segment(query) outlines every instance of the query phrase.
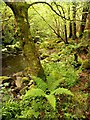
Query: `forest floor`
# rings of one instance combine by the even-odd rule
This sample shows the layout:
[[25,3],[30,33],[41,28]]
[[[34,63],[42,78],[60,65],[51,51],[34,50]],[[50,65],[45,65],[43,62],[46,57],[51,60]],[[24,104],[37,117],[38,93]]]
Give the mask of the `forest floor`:
[[[74,100],[76,102],[72,103],[75,104],[76,107],[74,108],[74,112],[77,112],[75,113],[79,115],[76,116],[83,116],[83,115],[85,116],[85,120],[90,120],[90,68],[85,67],[84,70],[79,71],[78,74],[78,81],[79,79],[78,83],[77,81],[75,85],[69,88],[74,94],[75,95]],[[48,63],[48,61],[55,62],[64,61],[62,62],[66,61],[70,59],[70,55],[72,54],[72,56],[75,52],[70,49],[68,49],[67,44],[65,49],[65,46],[62,42],[58,43],[58,40],[56,44],[56,40],[54,43],[51,39],[51,41],[45,43],[45,48],[47,49],[42,50],[41,48],[43,48],[42,46],[40,49],[40,51],[44,51],[45,50],[45,54],[42,53],[41,58],[45,60],[46,63]],[[78,53],[77,53],[81,60],[83,61],[87,60],[88,56],[87,58],[87,52],[88,50],[86,46],[88,45],[83,46],[85,45],[81,46],[83,47],[80,46]],[[65,60],[62,56],[62,58],[58,57],[62,55],[60,54],[64,54]],[[81,66],[82,68],[82,65],[80,65],[80,66],[75,68],[76,70],[77,71],[80,67]],[[79,43],[82,44],[84,43]],[[76,48],[75,50],[77,51]],[[72,43],[71,44],[72,46]]]
[[[46,64],[52,63],[56,63],[58,64],[60,62],[67,64],[68,62],[68,68],[69,66],[70,65],[75,65],[74,62],[74,55],[76,52],[75,44],[71,43],[70,45],[66,45],[62,42],[58,42],[58,40],[49,40],[42,43],[36,44],[36,46],[39,52],[41,62],[43,66]],[[73,110],[72,110],[78,117],[81,116],[86,120],[90,120],[90,107],[89,109],[90,103],[90,98],[89,100],[90,92],[90,81],[89,83],[90,75],[90,69],[85,68],[85,69],[82,70],[80,69],[81,65],[79,66],[75,66],[75,72],[79,71],[78,72],[78,82],[77,82],[73,85],[69,87],[66,88],[70,89],[73,92],[75,97],[73,99]],[[18,61],[22,63],[24,62],[25,64],[25,61],[22,61],[22,56],[21,58],[16,56],[15,58],[11,60],[11,62],[10,63],[10,58],[8,57],[5,58],[3,64],[3,75],[10,76],[12,76],[16,72],[18,73],[20,70],[21,69],[25,68],[25,65],[18,67]],[[85,45],[82,51],[82,49],[81,49],[81,53],[79,53],[79,59],[82,60],[84,59],[85,61],[87,58],[87,52],[82,52],[83,51],[87,49]],[[12,75],[10,75],[11,73]],[[68,69],[69,71],[69,68]]]
[[[80,80],[79,83],[72,87],[71,90],[74,94],[77,100],[78,98],[81,104],[81,106],[84,106],[80,108],[82,109],[80,110],[84,110],[83,107],[85,108],[86,105],[87,107],[88,108],[84,111],[83,111],[87,119],[90,120],[90,85],[88,76],[90,76],[90,70],[86,70],[82,72],[79,74],[80,79],[78,80]],[[85,95],[86,94],[89,96],[85,97]]]

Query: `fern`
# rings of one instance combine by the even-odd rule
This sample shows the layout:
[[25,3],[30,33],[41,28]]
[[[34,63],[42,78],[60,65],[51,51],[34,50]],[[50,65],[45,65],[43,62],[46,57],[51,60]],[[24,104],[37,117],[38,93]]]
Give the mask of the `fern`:
[[24,97],[33,96],[37,97],[38,96],[45,96],[45,94],[43,90],[38,88],[33,88],[29,90],[28,90],[25,95]]
[[78,74],[77,73],[74,69],[73,65],[71,65],[71,63],[73,60],[69,60],[70,63],[68,64],[67,65],[67,60],[65,63],[61,62],[57,63],[48,63],[45,67],[45,72],[47,76],[47,84],[49,89],[52,90],[53,90],[60,86],[60,83],[63,83],[63,86],[66,87],[67,86],[69,88],[75,85],[78,79],[77,78]]
[[[52,106],[55,111],[56,105],[56,100],[55,95],[64,94],[73,96],[72,92],[70,90],[63,88],[59,88],[61,87],[57,88],[62,80],[60,79],[56,80],[52,79],[54,80],[51,79],[52,77],[49,79],[48,78],[46,83],[41,79],[37,77],[38,78],[34,77],[33,78],[33,79],[36,83],[36,88],[32,88],[26,92],[26,95],[24,96],[25,98],[30,96],[33,97],[39,97],[37,96],[41,97],[41,96],[46,98],[51,106]],[[51,91],[50,92],[48,96],[47,90]]]
[[49,102],[50,104],[53,108],[55,111],[56,105],[56,99],[54,95],[50,94],[51,95],[45,95],[45,96]]
[[33,77],[33,79],[36,83],[37,87],[43,90],[44,92],[47,88],[47,85],[41,78],[37,77]]
[[55,111],[56,105],[56,100],[55,95],[64,94],[73,96],[72,92],[70,90],[63,88],[59,88],[55,89],[54,91],[52,91],[50,95],[45,95],[45,96],[49,102],[50,104],[54,109]]
[[28,90],[25,96],[24,95],[25,98],[29,96],[35,97],[39,96],[40,98],[41,96],[46,97],[46,98],[50,104],[53,108],[55,111],[56,105],[56,100],[55,95],[64,94],[70,95],[73,96],[72,92],[70,90],[63,88],[58,88],[51,92],[52,93],[48,95],[46,94],[45,93],[42,89],[35,88],[31,88],[33,89]]
[[[62,81],[63,83],[64,77],[63,79],[63,74],[61,73],[62,71],[63,65],[61,61],[60,63],[56,64],[58,63],[51,63],[46,66],[46,75],[47,73],[50,75],[48,76],[47,77],[47,83],[48,87],[51,91],[56,89],[60,84]],[[49,72],[47,72],[47,71],[48,71]],[[63,73],[64,73],[64,72],[63,71]]]
[[58,95],[61,94],[65,94],[73,96],[72,92],[70,90],[63,88],[57,88],[56,90],[52,91],[51,95],[52,94]]
[[52,91],[56,89],[60,84],[62,81],[63,83],[63,79],[58,79],[60,80],[56,80],[53,82],[51,82],[50,86],[48,83],[48,88]]

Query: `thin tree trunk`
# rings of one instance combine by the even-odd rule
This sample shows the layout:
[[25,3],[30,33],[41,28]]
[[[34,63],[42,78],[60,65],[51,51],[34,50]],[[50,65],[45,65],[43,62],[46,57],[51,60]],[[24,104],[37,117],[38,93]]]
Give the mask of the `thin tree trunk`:
[[72,38],[74,41],[77,37],[76,36],[76,2],[73,2],[73,16],[72,29]]
[[90,11],[89,9],[88,20],[88,25],[87,30],[88,28],[88,35],[87,37],[89,40],[90,43]]
[[86,21],[88,13],[89,7],[87,7],[87,6],[83,8],[83,12],[82,17],[80,28],[80,33],[79,37],[82,38],[86,24]]
[[72,22],[70,20],[69,27],[69,38],[73,37],[72,36]]
[[66,21],[65,19],[64,23],[65,35],[65,44],[68,44],[67,34],[67,30]]
[[[72,23],[73,22],[69,21],[69,38],[73,37],[72,36]],[[70,6],[69,4],[68,13],[68,19],[70,19]]]

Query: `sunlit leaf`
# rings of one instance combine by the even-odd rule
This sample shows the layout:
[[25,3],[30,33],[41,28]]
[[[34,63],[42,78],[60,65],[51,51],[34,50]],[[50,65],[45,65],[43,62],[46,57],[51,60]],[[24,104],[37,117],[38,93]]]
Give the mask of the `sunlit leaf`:
[[29,90],[28,90],[25,95],[25,97],[30,96],[36,96],[34,97],[39,96],[45,96],[45,94],[43,90],[37,88],[33,88]]
[[65,94],[73,96],[73,94],[70,90],[63,88],[58,88],[51,93],[57,95],[60,94]]

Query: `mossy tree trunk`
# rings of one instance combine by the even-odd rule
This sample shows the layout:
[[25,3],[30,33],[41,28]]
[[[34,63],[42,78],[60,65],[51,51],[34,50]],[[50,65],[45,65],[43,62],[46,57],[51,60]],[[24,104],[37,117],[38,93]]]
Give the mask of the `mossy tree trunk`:
[[[69,38],[73,37],[72,36],[72,23],[73,22],[69,21]],[[69,4],[68,11],[68,19],[70,19],[70,6]]]
[[66,20],[64,20],[64,25],[65,37],[65,44],[68,44],[67,33],[67,31]]
[[88,27],[87,25],[88,32],[88,36],[87,37],[89,40],[90,43],[90,10],[89,8],[88,18],[87,16],[88,22],[87,20]]
[[69,38],[73,37],[72,36],[72,22],[70,20],[69,27]]
[[[89,7],[85,5],[85,7],[83,7],[83,11],[81,23],[80,28],[80,33],[79,37],[82,38],[86,24],[86,20],[88,15]],[[90,3],[89,2],[89,4],[90,4]]]
[[37,53],[37,51],[35,47],[35,45],[32,39],[30,32],[30,27],[28,19],[28,4],[24,2],[14,2],[14,3],[9,2],[7,3],[6,3],[12,10],[14,14],[17,25],[17,29],[18,37],[20,41],[22,48],[23,53],[28,63],[27,72],[28,74],[32,75],[37,76],[45,80],[45,77],[43,69],[40,62],[39,57]]
[[72,28],[72,38],[74,41],[77,37],[76,36],[76,1],[74,1],[73,4],[73,15]]

